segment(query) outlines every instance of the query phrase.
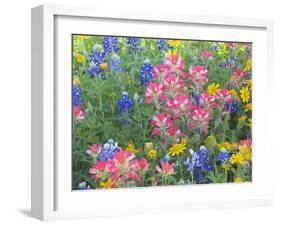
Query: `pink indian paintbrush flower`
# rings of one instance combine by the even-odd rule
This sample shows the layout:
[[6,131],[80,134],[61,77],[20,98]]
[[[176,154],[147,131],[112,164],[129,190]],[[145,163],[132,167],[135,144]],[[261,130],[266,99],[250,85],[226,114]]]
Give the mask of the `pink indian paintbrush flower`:
[[210,58],[208,59],[212,58],[212,52],[208,50],[202,50],[200,54],[201,57],[204,58]]
[[100,150],[101,151],[103,144],[91,144],[93,145],[89,145],[87,152],[87,153],[91,155],[92,154],[97,154],[95,155],[99,154]]
[[208,128],[209,122],[211,119],[210,115],[208,111],[209,110],[204,109],[199,106],[192,111],[190,115],[191,115],[191,120],[192,118],[190,125],[190,129],[199,128],[201,128],[202,129],[204,133],[208,133]]
[[85,114],[82,110],[80,106],[74,106],[73,109],[73,113],[76,117],[76,118],[80,120],[83,119],[84,119]]
[[208,77],[207,79],[208,71],[205,67],[206,66],[197,65],[189,68],[189,73],[188,75],[191,81],[195,84],[197,84],[202,87],[204,84],[208,82]]
[[164,175],[162,174],[167,174],[171,175],[175,173],[175,168],[176,164],[174,163],[172,163],[161,161],[160,162],[161,167],[157,165],[156,168],[156,170],[159,174]]
[[251,138],[247,138],[249,139],[242,140],[238,143],[240,143],[240,145],[245,145],[249,147],[253,146],[252,145],[252,139]]

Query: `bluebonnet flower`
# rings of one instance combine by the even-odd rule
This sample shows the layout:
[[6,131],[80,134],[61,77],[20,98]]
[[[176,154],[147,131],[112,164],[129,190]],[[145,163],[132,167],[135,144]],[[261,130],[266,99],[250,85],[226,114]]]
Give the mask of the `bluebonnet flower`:
[[215,43],[212,43],[209,47],[211,50],[216,51],[217,51],[218,47],[219,46]]
[[197,56],[193,56],[191,59],[191,64],[194,65],[197,63],[197,58],[198,60]]
[[187,170],[193,175],[195,172],[195,179],[196,183],[207,183],[209,179],[205,178],[206,174],[205,171],[210,171],[214,168],[211,166],[210,151],[205,146],[201,146],[198,150],[194,152],[191,148],[189,151],[191,155],[191,158],[187,158],[185,162],[184,160],[184,164],[187,166]]
[[113,54],[111,58],[111,66],[114,70],[118,71],[122,71],[121,67],[120,69],[121,62],[120,58],[117,54]]
[[170,156],[168,155],[166,155],[160,159],[160,161],[167,162],[170,160]]
[[122,92],[122,96],[119,100],[118,98],[118,103],[120,111],[121,114],[127,111],[130,115],[130,111],[134,105],[134,103],[133,99],[129,97],[128,92]]
[[225,106],[224,104],[224,108],[226,111],[230,111],[229,110],[234,113],[238,112],[238,102],[234,101],[230,102],[229,100],[228,102],[226,102]]
[[134,53],[138,50],[140,46],[140,42],[139,38],[133,37],[128,37],[127,40],[127,49],[129,53]]
[[[94,77],[97,75],[98,75],[104,71],[107,66],[105,57],[106,53],[102,48],[102,47],[103,46],[95,44],[93,48],[89,57],[90,57],[90,63],[88,68],[87,69],[88,74],[92,77]],[[105,79],[105,77],[103,74],[102,78]]]
[[109,139],[103,146],[100,153],[99,152],[98,159],[101,160],[108,160],[113,159],[114,155],[115,152],[120,150],[120,146],[119,148],[118,143],[111,139]]
[[223,163],[229,163],[230,157],[230,156],[226,149],[222,149],[219,153],[217,157],[217,159]]
[[103,43],[103,47],[105,51],[106,52],[110,52],[115,51],[113,52],[118,52],[120,48],[119,49],[118,42],[118,38],[116,37],[111,37],[108,36],[104,37]]
[[142,87],[143,86],[147,86],[149,82],[150,82],[153,77],[152,72],[153,67],[149,60],[145,60],[142,65],[140,69],[140,75],[141,73],[140,79]]
[[218,65],[221,67],[226,68],[227,66],[227,62],[225,60],[223,61]]
[[168,40],[163,39],[159,39],[157,42],[158,49],[160,50],[164,50],[166,52],[170,49],[172,49],[172,47],[173,46],[169,45]]
[[194,100],[195,105],[198,106],[200,101],[200,96],[198,95],[194,95],[196,94],[192,93],[192,96]]
[[79,186],[79,190],[86,190],[91,188],[89,187],[91,186],[87,185],[86,181],[82,181],[84,182],[80,182],[78,186]]
[[75,85],[73,85],[72,93],[73,97],[73,105],[75,106],[79,106],[83,101],[81,97],[81,92],[79,87]]

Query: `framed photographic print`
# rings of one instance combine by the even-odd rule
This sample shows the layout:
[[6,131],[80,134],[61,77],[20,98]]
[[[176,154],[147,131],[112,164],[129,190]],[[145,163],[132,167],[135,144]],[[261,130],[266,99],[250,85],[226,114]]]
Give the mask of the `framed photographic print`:
[[263,93],[269,93],[272,82],[272,21],[261,19],[132,12],[99,11],[87,8],[45,5],[32,9],[32,216],[43,220],[135,214],[208,208],[218,208],[267,205],[273,201],[272,178],[267,176],[272,167],[271,161],[273,153],[268,147],[267,128],[267,105],[271,104]]

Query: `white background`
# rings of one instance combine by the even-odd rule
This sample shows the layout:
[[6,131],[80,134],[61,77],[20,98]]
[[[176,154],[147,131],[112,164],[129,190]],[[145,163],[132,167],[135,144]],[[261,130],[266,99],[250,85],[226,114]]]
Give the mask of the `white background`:
[[1,2],[0,15],[0,74],[1,78],[0,95],[0,117],[1,121],[0,128],[0,139],[1,143],[0,154],[0,225],[32,225],[43,224],[39,221],[29,217],[30,199],[30,8],[43,3],[70,4],[72,5],[79,4],[98,8],[132,9],[172,12],[181,12],[198,14],[244,16],[270,18],[275,19],[275,90],[274,95],[267,98],[275,98],[275,105],[271,106],[272,117],[271,118],[272,140],[275,151],[275,168],[274,173],[276,196],[276,203],[274,207],[267,208],[203,211],[197,211],[184,213],[125,217],[77,221],[52,222],[47,224],[56,225],[133,225],[195,225],[243,225],[248,224],[253,225],[257,224],[280,225],[281,221],[280,215],[281,211],[280,199],[281,183],[280,169],[281,151],[279,146],[280,134],[280,121],[281,107],[279,85],[281,81],[280,76],[280,66],[281,16],[278,1],[269,0],[265,1],[221,0],[190,1],[186,0],[133,0],[129,1],[115,0],[100,1],[94,0],[82,0],[78,1],[72,0],[41,1],[29,0],[10,0]]

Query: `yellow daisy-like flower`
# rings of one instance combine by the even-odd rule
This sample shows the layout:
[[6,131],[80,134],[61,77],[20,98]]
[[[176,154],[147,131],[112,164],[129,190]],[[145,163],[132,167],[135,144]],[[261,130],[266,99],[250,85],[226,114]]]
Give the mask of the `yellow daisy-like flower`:
[[77,37],[81,40],[84,40],[90,38],[90,36],[85,35],[81,35]]
[[252,118],[248,118],[248,126],[251,127],[252,127]]
[[238,94],[236,90],[232,89],[228,92],[230,93],[232,97],[237,98],[238,98]]
[[185,149],[186,150],[187,149],[186,146],[187,139],[183,138],[185,139],[182,139],[181,143],[174,144],[169,150],[169,154],[172,156],[178,155],[183,153]]
[[234,180],[234,182],[241,183],[239,182],[244,182],[243,178],[238,176],[239,177],[235,177]]
[[77,63],[81,64],[85,59],[83,55],[79,53],[77,54],[76,55],[76,59]]
[[148,152],[148,156],[151,158],[153,158],[157,155],[157,151],[153,149],[152,149]]
[[172,46],[177,46],[182,42],[179,40],[168,40],[168,44]]
[[76,75],[73,80],[73,84],[77,86],[79,86],[81,84],[80,80]]
[[132,143],[128,144],[128,146],[126,148],[126,150],[130,151],[134,153],[138,153],[140,151],[136,149],[135,150],[135,145]]
[[252,59],[248,59],[246,63],[246,65],[244,69],[244,72],[249,71],[252,67]]
[[244,159],[242,154],[240,153],[236,153],[238,154],[232,154],[231,158],[230,159],[231,164],[240,163],[238,164],[243,164]]
[[245,112],[252,111],[252,103],[247,103],[249,104],[246,104],[245,108]]
[[114,182],[113,182],[111,177],[109,177],[107,181],[103,182],[100,183],[100,186],[107,189],[111,188],[113,186]]
[[218,149],[221,150],[223,149],[230,150],[232,146],[229,142],[225,142],[217,144]]
[[226,163],[222,163],[221,166],[222,168],[228,171],[229,169],[230,171],[231,165]]
[[107,63],[103,63],[98,65],[104,70],[108,68],[108,67]]
[[245,83],[251,90],[252,88],[252,79],[248,79],[250,80],[246,80]]
[[243,156],[244,160],[244,161],[248,161],[251,160],[252,156],[252,152],[250,148],[246,145],[242,145],[244,146],[240,146],[239,149],[239,153]]
[[240,96],[242,100],[242,102],[247,103],[248,103],[248,102],[250,98],[250,92],[248,87],[242,87],[240,91]]
[[[170,49],[169,48],[168,53],[170,56],[176,54],[177,54],[176,50],[172,50]],[[166,54],[165,53],[165,55],[166,55]]]
[[247,118],[247,116],[242,116],[238,119],[239,123],[245,122],[245,121]]
[[207,87],[207,92],[212,95],[215,96],[213,95],[217,95],[215,94],[219,91],[220,85],[218,84],[213,83],[211,84]]

